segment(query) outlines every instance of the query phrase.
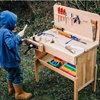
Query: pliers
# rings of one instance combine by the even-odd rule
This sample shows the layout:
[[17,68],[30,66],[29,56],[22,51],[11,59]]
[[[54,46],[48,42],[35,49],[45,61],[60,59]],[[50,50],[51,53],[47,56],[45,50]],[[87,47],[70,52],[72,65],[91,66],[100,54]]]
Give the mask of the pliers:
[[74,19],[74,23],[76,23],[78,20],[78,24],[80,24],[80,20],[78,14]]

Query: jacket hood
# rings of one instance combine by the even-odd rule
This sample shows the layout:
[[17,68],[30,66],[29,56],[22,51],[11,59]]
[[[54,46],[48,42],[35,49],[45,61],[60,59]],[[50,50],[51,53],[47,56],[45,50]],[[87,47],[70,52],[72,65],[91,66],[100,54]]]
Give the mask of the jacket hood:
[[10,30],[13,30],[15,28],[17,20],[17,15],[12,12],[11,12],[7,10],[3,11],[0,13],[0,24],[1,26],[6,28]]

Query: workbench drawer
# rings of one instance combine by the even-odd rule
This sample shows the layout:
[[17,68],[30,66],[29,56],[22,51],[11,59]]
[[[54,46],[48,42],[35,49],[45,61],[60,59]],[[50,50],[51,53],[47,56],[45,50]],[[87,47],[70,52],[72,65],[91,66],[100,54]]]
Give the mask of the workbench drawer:
[[61,68],[57,68],[49,64],[48,61],[52,60],[53,58],[53,56],[49,54],[46,55],[46,56],[40,59],[39,58],[39,62],[43,65],[56,72],[64,76],[73,81],[74,81],[78,78],[76,77],[75,77],[61,70],[59,69]]

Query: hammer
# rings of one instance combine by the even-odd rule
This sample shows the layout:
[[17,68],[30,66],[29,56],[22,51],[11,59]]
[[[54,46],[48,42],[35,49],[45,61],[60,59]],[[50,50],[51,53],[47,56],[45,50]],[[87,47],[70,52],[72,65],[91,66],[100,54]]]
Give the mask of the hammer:
[[25,22],[26,24],[23,29],[24,32],[29,24],[30,25],[31,24],[27,21]]

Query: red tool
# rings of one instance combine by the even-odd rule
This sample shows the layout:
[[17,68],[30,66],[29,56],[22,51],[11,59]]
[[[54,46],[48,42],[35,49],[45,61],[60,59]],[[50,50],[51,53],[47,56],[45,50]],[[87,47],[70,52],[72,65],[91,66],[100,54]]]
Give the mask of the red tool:
[[[63,9],[63,15],[67,14],[66,13],[65,9]],[[65,15],[63,18],[63,22],[65,19]]]
[[62,20],[63,8],[61,8],[60,13],[61,14],[60,18],[61,22]]
[[60,15],[59,17],[60,11],[60,7],[58,7],[58,23],[60,20]]

